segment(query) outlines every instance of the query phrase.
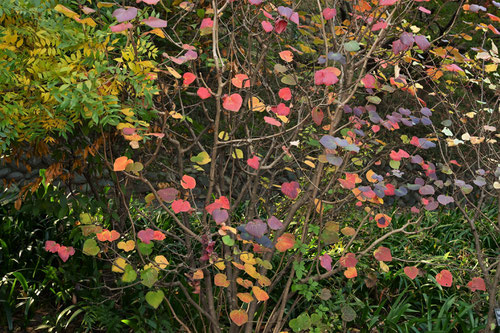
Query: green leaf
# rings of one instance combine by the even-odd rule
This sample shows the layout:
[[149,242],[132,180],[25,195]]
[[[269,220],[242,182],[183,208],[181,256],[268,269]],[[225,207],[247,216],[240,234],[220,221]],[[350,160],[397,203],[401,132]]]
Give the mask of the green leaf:
[[90,224],[92,223],[90,214],[86,213],[81,213],[80,216],[80,222],[83,224]]
[[234,239],[230,238],[232,237],[228,235],[226,235],[222,237],[223,243],[228,246],[233,246],[235,243]]
[[83,249],[83,253],[87,255],[94,256],[95,256],[99,253],[100,249],[98,245],[97,247],[97,242],[93,239],[88,239],[84,242]]
[[137,277],[137,273],[136,272],[131,265],[127,264],[125,267],[123,276],[122,277],[122,281],[128,283],[133,282],[135,281]]
[[196,163],[200,165],[204,165],[209,163],[211,160],[211,159],[207,152],[204,151],[195,156],[191,157],[191,161]]
[[151,268],[149,268],[141,272],[141,283],[146,286],[148,287],[152,287],[156,282],[158,279],[158,273],[155,269]]
[[296,318],[291,320],[289,324],[291,328],[292,328],[294,332],[298,332],[309,329],[311,326],[311,320],[310,316],[306,313],[303,313]]
[[148,304],[152,306],[153,308],[157,309],[161,303],[164,297],[164,295],[163,291],[159,290],[155,292],[151,291],[150,291],[146,294],[145,298]]
[[293,76],[291,75],[286,75],[281,78],[281,81],[283,84],[290,85],[292,86],[297,84],[297,82]]
[[152,249],[154,244],[152,242],[148,244],[146,244],[142,242],[138,242],[137,247],[140,253],[144,255],[149,255],[152,253]]
[[354,41],[350,41],[350,42],[344,44],[344,47],[346,51],[351,52],[355,52],[359,50],[360,50],[360,46],[358,42]]
[[399,169],[401,163],[399,162],[401,161],[397,161],[391,160],[389,163],[390,167],[393,169]]
[[353,321],[356,317],[357,316],[355,311],[351,306],[347,305],[344,305],[341,307],[342,319],[347,322]]
[[366,99],[368,102],[375,104],[380,104],[381,100],[378,96],[367,96]]

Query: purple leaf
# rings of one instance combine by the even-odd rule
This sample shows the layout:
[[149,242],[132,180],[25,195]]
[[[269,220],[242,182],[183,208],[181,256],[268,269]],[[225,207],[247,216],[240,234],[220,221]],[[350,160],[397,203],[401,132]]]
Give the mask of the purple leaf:
[[228,221],[227,220],[229,216],[227,211],[223,209],[214,209],[212,212],[212,216],[217,225],[218,225],[226,221]]
[[338,166],[342,165],[343,159],[341,157],[333,155],[334,154],[327,154],[326,157],[327,161],[331,164],[338,167]]
[[454,202],[454,198],[450,196],[443,195],[439,195],[437,198],[438,202],[443,205],[448,205],[446,204],[452,203]]
[[439,204],[438,202],[433,200],[434,201],[430,201],[426,206],[425,204],[425,209],[429,211],[432,211],[438,208]]
[[169,203],[173,202],[176,198],[178,194],[178,190],[177,190],[174,188],[165,188],[167,189],[162,189],[158,191],[157,192],[161,199]]
[[422,107],[424,108],[421,108],[420,113],[423,113],[421,114],[428,117],[432,116],[432,113],[430,109],[426,107]]
[[424,186],[423,186],[419,189],[419,193],[422,195],[433,195],[435,192],[434,188],[430,185],[426,185]]
[[430,47],[430,44],[426,37],[422,35],[418,35],[416,36],[415,37],[415,41],[419,48],[424,51]]
[[412,33],[405,32],[400,36],[400,40],[403,45],[407,48],[411,47],[412,46],[414,42],[414,38]]
[[114,11],[112,15],[116,18],[118,22],[130,21],[136,17],[138,12],[138,9],[134,7],[131,7],[127,9],[123,8],[119,8]]
[[335,142],[335,138],[329,135],[326,135],[322,137],[319,142],[327,149],[331,149],[333,150],[337,148],[337,146]]
[[265,234],[267,230],[267,226],[263,221],[259,219],[256,219],[251,222],[247,223],[245,229],[247,233],[255,237],[256,238],[261,238]]
[[283,224],[279,219],[274,216],[271,216],[267,221],[267,223],[270,229],[274,230],[278,230],[282,228],[283,228]]
[[320,257],[320,265],[328,271],[331,271],[332,269],[332,258],[327,254],[325,254]]

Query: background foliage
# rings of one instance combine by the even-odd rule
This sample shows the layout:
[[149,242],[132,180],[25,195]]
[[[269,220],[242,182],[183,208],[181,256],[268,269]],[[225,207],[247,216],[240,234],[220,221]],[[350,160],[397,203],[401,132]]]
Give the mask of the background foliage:
[[5,189],[0,198],[0,238],[2,329],[20,331],[36,327],[45,331],[68,331],[310,332],[475,332],[496,330],[493,311],[499,300],[500,160],[498,153],[499,103],[498,94],[498,3],[393,0],[308,2],[240,1],[124,1],[120,2],[7,0],[0,10],[0,151],[2,158],[0,173]]

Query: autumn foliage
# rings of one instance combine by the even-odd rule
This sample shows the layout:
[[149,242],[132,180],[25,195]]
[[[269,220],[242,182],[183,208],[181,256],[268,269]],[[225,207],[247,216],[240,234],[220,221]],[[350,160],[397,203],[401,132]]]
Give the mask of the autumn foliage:
[[[26,157],[52,155],[52,161],[31,181],[4,180],[6,187],[16,187],[15,209],[20,210],[39,191],[55,184],[68,209],[61,214],[70,219],[54,238],[42,239],[45,250],[68,266],[88,261],[103,267],[102,286],[114,300],[129,292],[148,305],[150,311],[168,311],[174,331],[247,332],[315,331],[326,332],[368,328],[369,322],[358,322],[352,294],[365,287],[383,299],[376,285],[393,276],[401,280],[398,291],[416,289],[428,282],[439,292],[476,293],[485,331],[495,331],[493,310],[497,303],[500,276],[498,247],[500,190],[498,53],[499,3],[491,1],[481,5],[462,1],[460,6],[443,1],[401,0],[290,2],[251,0],[189,2],[141,0],[120,2],[45,3],[35,9],[23,9],[13,3],[0,11],[0,71],[9,75],[1,79],[0,150],[7,162],[30,165]],[[423,236],[436,232],[444,225],[438,216],[451,212],[459,213],[473,251],[469,255],[453,253],[427,258],[415,254]],[[465,268],[459,261],[466,257],[478,265]],[[85,180],[75,186],[79,174]],[[315,309],[303,303],[321,304]],[[329,299],[338,291],[336,303]],[[484,213],[492,207],[497,213]]]

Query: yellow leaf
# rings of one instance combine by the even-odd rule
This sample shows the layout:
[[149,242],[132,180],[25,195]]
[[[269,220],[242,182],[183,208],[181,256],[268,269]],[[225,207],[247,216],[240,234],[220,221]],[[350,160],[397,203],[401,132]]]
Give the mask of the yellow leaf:
[[243,156],[243,151],[239,149],[235,149],[235,150],[232,154],[232,156],[233,158],[242,159],[244,155]]
[[61,13],[70,18],[78,18],[79,16],[78,14],[64,6],[63,6],[59,4],[54,7],[55,8],[53,9],[60,13]]
[[379,261],[380,267],[383,272],[388,272],[389,270],[388,264],[387,266],[383,261]]
[[200,280],[204,278],[204,274],[202,270],[200,269],[198,269],[193,275],[193,279],[196,280]]
[[264,103],[257,97],[252,97],[248,102],[248,107],[251,111],[256,112],[261,112],[265,111],[266,107]]
[[182,77],[176,70],[169,66],[167,66],[167,69],[169,73],[177,79],[183,78]]
[[126,263],[125,259],[121,258],[117,258],[114,262],[112,267],[112,271],[115,272],[120,273],[124,272],[124,270]]
[[162,255],[159,255],[155,257],[155,261],[161,269],[163,269],[167,267],[169,263],[167,259]]
[[498,65],[496,64],[489,64],[485,66],[485,71],[488,73],[492,72],[496,72],[498,67]]

